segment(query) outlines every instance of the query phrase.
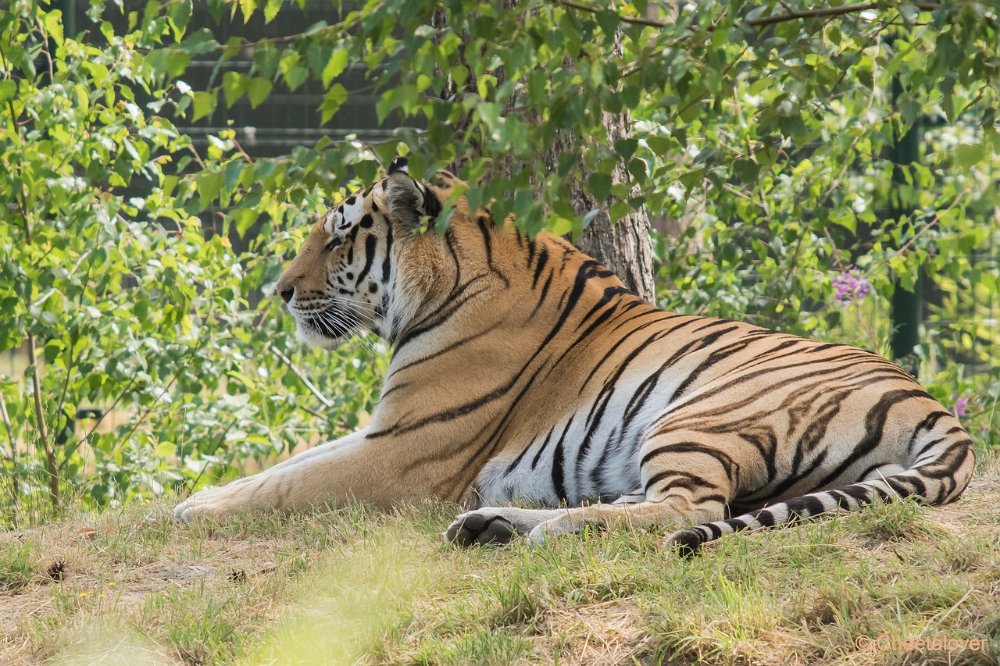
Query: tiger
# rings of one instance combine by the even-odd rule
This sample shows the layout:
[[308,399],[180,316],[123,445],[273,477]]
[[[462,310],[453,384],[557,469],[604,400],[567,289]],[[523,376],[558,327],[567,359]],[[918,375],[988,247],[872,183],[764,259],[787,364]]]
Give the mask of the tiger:
[[[358,331],[384,338],[393,352],[368,426],[294,456],[258,474],[194,494],[174,509],[181,521],[251,510],[299,511],[357,501],[388,509],[445,499],[462,509],[444,532],[446,542],[460,546],[506,543],[523,536],[535,542],[589,528],[665,529],[670,543],[688,555],[723,535],[790,524],[826,514],[856,511],[872,503],[912,497],[935,506],[957,500],[969,483],[975,464],[974,444],[958,420],[902,369],[874,353],[842,344],[812,340],[736,321],[664,311],[638,297],[610,270],[557,234],[522,234],[512,217],[496,221],[488,206],[471,211],[457,176],[441,170],[427,182],[411,175],[406,159],[396,158],[378,181],[321,215],[275,287],[303,342],[331,350]],[[423,232],[448,204],[452,212],[444,233]]]

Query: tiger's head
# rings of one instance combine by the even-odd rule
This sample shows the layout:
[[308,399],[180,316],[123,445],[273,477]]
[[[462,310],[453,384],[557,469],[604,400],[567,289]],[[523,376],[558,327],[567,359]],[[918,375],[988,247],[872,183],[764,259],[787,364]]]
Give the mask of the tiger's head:
[[433,184],[423,183],[409,176],[406,158],[397,157],[392,162],[385,177],[366,190],[357,192],[321,217],[312,228],[302,248],[277,282],[276,291],[295,320],[299,337],[308,344],[330,349],[357,332],[371,331],[391,341],[416,307],[422,293],[433,279],[433,262],[421,261],[433,253],[434,234],[419,234],[423,219],[437,216],[457,178],[447,172],[438,172]]

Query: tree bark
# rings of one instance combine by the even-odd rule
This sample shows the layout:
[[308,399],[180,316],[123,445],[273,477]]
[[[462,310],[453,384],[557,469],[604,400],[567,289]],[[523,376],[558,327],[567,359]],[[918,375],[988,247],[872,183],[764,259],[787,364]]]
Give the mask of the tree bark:
[[625,218],[613,224],[606,212],[602,212],[587,228],[575,244],[583,251],[595,258],[617,274],[629,289],[645,301],[651,303],[655,303],[655,290],[650,231],[651,227],[648,213],[644,208],[632,212]]

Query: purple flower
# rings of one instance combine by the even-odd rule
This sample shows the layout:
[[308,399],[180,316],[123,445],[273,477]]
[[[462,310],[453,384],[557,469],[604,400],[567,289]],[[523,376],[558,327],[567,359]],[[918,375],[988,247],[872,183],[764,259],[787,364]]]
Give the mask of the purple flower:
[[870,286],[867,280],[856,267],[851,269],[833,277],[832,282],[835,289],[834,298],[836,302],[842,305],[846,305],[854,301],[864,299],[870,290]]
[[955,402],[953,408],[954,415],[958,418],[964,418],[967,414],[967,410],[970,400],[967,396],[961,396]]

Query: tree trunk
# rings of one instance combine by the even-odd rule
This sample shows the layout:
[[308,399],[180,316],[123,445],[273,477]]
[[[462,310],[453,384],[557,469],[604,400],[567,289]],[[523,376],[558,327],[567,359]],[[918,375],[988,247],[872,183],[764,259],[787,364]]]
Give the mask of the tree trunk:
[[[613,201],[596,202],[577,185],[571,191],[571,201],[575,213],[581,217],[596,209],[600,211],[574,243],[577,247],[615,272],[627,287],[646,302],[655,303],[655,294],[651,239],[651,219],[645,207],[631,211],[622,219],[612,224],[608,211]],[[577,152],[578,146],[574,136],[564,136],[554,143],[553,147],[538,157],[553,170],[557,168],[560,156],[567,152]],[[605,113],[603,119],[609,143],[628,136],[630,119],[627,114],[616,115]],[[613,184],[631,184],[631,177],[623,165],[618,165],[611,175]],[[499,171],[508,176],[516,166],[508,160],[498,163]],[[438,11],[432,21],[436,28],[444,28],[443,12]],[[511,10],[516,4],[516,0],[503,0],[500,5]],[[493,72],[499,84],[505,79],[502,68]],[[447,98],[455,94],[454,89],[443,92],[442,97]],[[475,90],[475,82],[470,80],[465,84],[468,89]],[[582,180],[586,180],[587,174],[583,174]],[[543,122],[539,117],[535,122]]]
[[649,303],[655,303],[655,293],[649,217],[645,208],[631,213],[616,223],[612,223],[606,212],[602,212],[587,228],[575,244],[583,251],[595,258],[617,274],[630,290]]
[[[646,207],[631,211],[622,219],[613,223],[608,212],[613,201],[596,201],[576,183],[571,191],[571,202],[575,213],[582,217],[594,210],[599,211],[574,243],[581,250],[614,271],[630,290],[647,302],[655,304],[654,270],[652,258],[651,235],[652,223]],[[603,119],[610,145],[617,140],[628,137],[630,119],[627,114],[616,115],[605,113]],[[555,142],[552,148],[542,158],[552,171],[556,169],[560,158],[564,153],[577,151],[575,137],[565,136]],[[613,184],[625,184],[633,191],[631,175],[619,164],[611,174]],[[589,174],[583,174],[581,180],[585,180]]]
[[[616,273],[626,286],[646,302],[655,303],[654,271],[652,257],[650,215],[645,207],[630,211],[623,219],[613,222],[608,214],[612,201],[597,202],[578,188],[573,188],[572,203],[576,214],[582,216],[595,209],[600,211],[575,241],[578,247]],[[605,113],[603,119],[610,143],[629,135],[629,119],[627,115],[614,115]],[[630,173],[619,164],[611,174],[613,184],[626,184],[632,190]],[[548,156],[551,164],[557,164],[560,152],[574,148],[571,140],[558,143],[552,155]]]

